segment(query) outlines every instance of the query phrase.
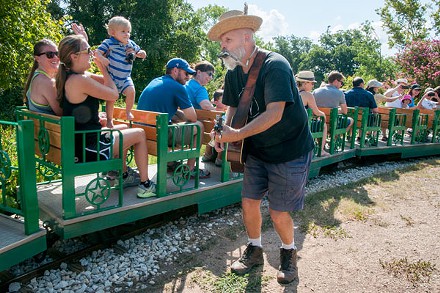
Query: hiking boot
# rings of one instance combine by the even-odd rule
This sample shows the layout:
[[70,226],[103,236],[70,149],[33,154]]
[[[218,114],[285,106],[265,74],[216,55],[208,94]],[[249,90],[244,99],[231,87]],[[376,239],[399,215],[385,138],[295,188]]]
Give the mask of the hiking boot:
[[283,284],[287,284],[293,281],[298,279],[297,256],[297,250],[293,249],[288,250],[281,248],[280,251],[280,266],[279,270],[277,274],[277,279],[278,283]]
[[257,246],[253,246],[249,243],[243,253],[241,257],[231,265],[231,272],[232,272],[238,275],[243,275],[249,272],[253,267],[265,264],[264,263],[262,247]]
[[[139,174],[132,169],[128,167],[127,172],[127,177],[124,178],[123,176],[122,180],[123,188],[131,187],[139,185],[141,181],[140,182],[140,178]],[[114,186],[117,187],[119,186],[119,179],[117,179]]]
[[154,182],[150,181],[149,180],[149,184],[147,186],[144,184],[140,183],[138,186],[138,188],[137,197],[141,198],[145,198],[154,197],[156,196],[155,191],[156,193],[156,187]]

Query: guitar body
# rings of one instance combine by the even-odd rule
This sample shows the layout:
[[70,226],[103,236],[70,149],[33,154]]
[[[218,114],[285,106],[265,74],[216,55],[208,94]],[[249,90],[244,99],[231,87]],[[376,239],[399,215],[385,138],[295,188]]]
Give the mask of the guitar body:
[[238,141],[240,142],[229,143],[228,145],[226,157],[228,162],[230,162],[232,172],[241,173],[245,172],[244,171],[244,164],[242,160],[243,142],[244,141]]

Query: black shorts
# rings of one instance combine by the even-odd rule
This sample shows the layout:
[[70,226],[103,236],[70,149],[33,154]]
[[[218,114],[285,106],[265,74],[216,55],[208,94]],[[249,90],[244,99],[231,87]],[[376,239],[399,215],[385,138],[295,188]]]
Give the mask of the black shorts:
[[86,137],[85,154],[85,161],[83,159],[83,153],[82,140],[79,136],[79,139],[76,139],[76,155],[75,162],[85,162],[98,161],[98,149],[99,149],[99,156],[99,160],[107,160],[111,158],[111,150],[113,143],[110,133],[100,134],[99,144],[99,148],[98,147],[98,142],[96,139],[96,135],[90,135]]

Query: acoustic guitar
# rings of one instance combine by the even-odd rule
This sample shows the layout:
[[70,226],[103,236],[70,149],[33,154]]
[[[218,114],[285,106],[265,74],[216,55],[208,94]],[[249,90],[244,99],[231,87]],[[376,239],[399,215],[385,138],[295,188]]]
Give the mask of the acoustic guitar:
[[[251,67],[249,73],[248,79],[242,94],[240,98],[240,101],[235,114],[231,122],[231,127],[237,129],[242,128],[247,122],[248,114],[252,100],[255,90],[256,81],[258,77],[259,72],[263,63],[267,56],[268,52],[263,50],[259,50]],[[239,141],[237,142],[229,143],[227,147],[227,153],[226,158],[230,163],[232,172],[244,173],[244,163],[245,157],[243,151],[243,141]]]

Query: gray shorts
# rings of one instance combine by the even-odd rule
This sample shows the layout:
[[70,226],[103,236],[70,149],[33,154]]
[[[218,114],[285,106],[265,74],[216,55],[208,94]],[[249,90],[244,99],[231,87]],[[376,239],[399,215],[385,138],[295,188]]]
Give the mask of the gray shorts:
[[298,158],[288,162],[276,164],[268,163],[262,161],[250,155],[247,157],[244,172],[244,176],[242,192],[242,197],[251,199],[260,200],[267,194],[270,209],[278,211],[294,211],[303,209],[304,204],[305,188],[312,156],[312,151]]
[[193,139],[197,131],[195,127],[191,130],[191,127],[183,127],[188,123],[184,122],[179,122],[181,123],[173,124],[174,125],[178,125],[178,127],[170,127],[168,133],[168,145],[171,147],[173,144],[173,138],[175,143],[174,144],[175,146],[190,145],[194,148],[196,146],[192,145]]

